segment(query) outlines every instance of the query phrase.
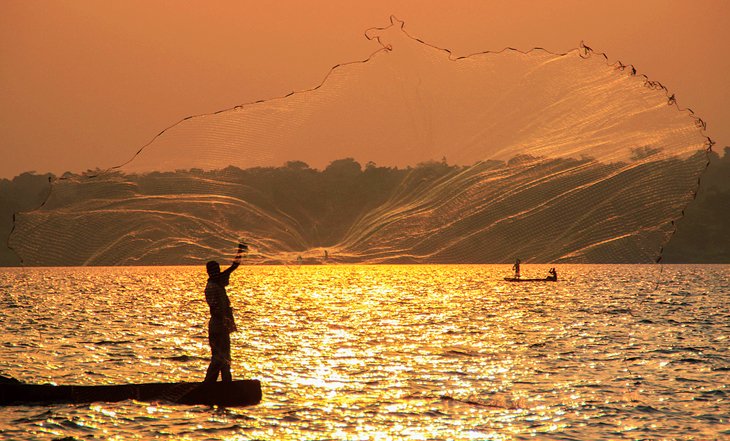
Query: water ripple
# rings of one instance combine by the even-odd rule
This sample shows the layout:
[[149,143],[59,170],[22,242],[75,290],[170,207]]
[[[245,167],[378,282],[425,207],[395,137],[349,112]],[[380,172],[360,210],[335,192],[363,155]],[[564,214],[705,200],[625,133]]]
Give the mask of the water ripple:
[[[659,280],[646,281],[644,266],[559,266],[565,281],[547,286],[514,286],[501,280],[507,266],[449,266],[385,266],[243,267],[234,273],[229,290],[240,328],[233,336],[234,376],[262,379],[265,400],[256,407],[233,409],[127,402],[78,406],[6,407],[0,415],[0,431],[11,439],[84,439],[90,437],[130,439],[647,439],[717,439],[729,434],[730,334],[730,266],[666,266]],[[82,384],[201,380],[208,362],[206,306],[201,295],[205,281],[202,268],[177,267],[171,268],[105,268],[0,270],[0,288],[10,292],[0,313],[4,324],[0,372],[28,382]],[[621,277],[621,285],[606,283]]]

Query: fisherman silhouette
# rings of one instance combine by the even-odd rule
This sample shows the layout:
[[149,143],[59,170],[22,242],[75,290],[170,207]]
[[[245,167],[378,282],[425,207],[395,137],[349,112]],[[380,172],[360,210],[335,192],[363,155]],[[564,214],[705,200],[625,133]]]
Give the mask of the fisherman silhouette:
[[556,281],[557,281],[557,273],[555,268],[554,267],[549,270],[549,276],[545,278],[547,279],[545,280]]
[[519,258],[517,258],[515,264],[513,265],[513,269],[515,272],[515,278],[519,279],[520,277],[520,264],[521,262]]
[[216,382],[219,374],[223,382],[231,382],[232,378],[230,367],[231,363],[230,334],[237,330],[231,306],[225,288],[229,283],[230,275],[240,264],[242,253],[247,250],[247,245],[239,243],[237,252],[232,264],[229,268],[221,272],[219,263],[215,261],[210,261],[205,265],[209,276],[205,290],[205,297],[210,309],[210,320],[208,325],[209,335],[209,342],[211,349],[211,361],[206,373],[204,382]]

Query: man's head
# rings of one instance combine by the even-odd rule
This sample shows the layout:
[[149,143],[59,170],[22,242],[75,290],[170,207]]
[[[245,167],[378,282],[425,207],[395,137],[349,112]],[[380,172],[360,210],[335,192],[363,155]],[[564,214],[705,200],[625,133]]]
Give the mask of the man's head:
[[216,276],[216,275],[220,274],[220,266],[218,262],[216,261],[208,261],[206,265],[207,272],[210,277]]

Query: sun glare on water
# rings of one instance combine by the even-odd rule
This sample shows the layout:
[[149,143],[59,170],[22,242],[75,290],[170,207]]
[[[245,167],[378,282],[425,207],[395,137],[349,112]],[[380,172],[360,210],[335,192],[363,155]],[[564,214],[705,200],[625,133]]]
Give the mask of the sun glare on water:
[[[664,294],[655,287],[662,275],[652,266],[558,266],[560,283],[512,284],[502,279],[510,274],[510,265],[306,265],[300,266],[243,266],[233,273],[229,291],[239,331],[232,336],[234,378],[261,379],[264,397],[260,405],[211,413],[209,409],[142,403],[99,404],[87,408],[61,407],[42,422],[60,436],[66,432],[54,425],[68,414],[76,426],[107,433],[149,433],[150,427],[128,423],[140,417],[179,437],[193,439],[200,429],[219,439],[312,439],[505,439],[603,433],[653,433],[666,412],[685,411],[686,423],[701,433],[711,433],[718,428],[699,424],[691,415],[723,413],[719,384],[727,384],[727,370],[713,364],[713,348],[727,347],[720,328],[700,326],[693,317],[724,324],[723,309],[702,287],[705,273],[697,272],[692,281],[667,283]],[[30,383],[107,384],[202,380],[210,357],[207,341],[207,308],[203,296],[205,270],[197,267],[139,268],[46,268],[2,273],[7,286],[25,287],[4,296],[12,305],[4,311],[6,357],[0,359],[2,370]],[[528,265],[522,270],[525,277],[546,276],[548,266]],[[678,277],[671,269],[663,270],[667,280]],[[684,348],[705,348],[688,354]]]

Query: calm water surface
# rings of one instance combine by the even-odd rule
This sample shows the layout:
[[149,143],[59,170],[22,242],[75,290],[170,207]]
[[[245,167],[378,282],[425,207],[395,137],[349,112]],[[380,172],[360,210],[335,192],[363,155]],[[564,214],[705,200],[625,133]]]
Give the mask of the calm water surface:
[[[502,280],[511,267],[503,266],[352,266],[242,267],[234,273],[229,290],[240,330],[233,337],[234,377],[261,379],[265,398],[259,406],[229,409],[134,402],[1,408],[0,439],[107,439],[350,440],[426,439],[430,440],[589,439],[730,439],[730,266],[560,266],[560,283],[510,284]],[[0,269],[1,373],[31,383],[84,384],[202,380],[208,360],[204,267],[139,267],[127,268]],[[545,276],[549,267],[527,265],[524,276]]]

